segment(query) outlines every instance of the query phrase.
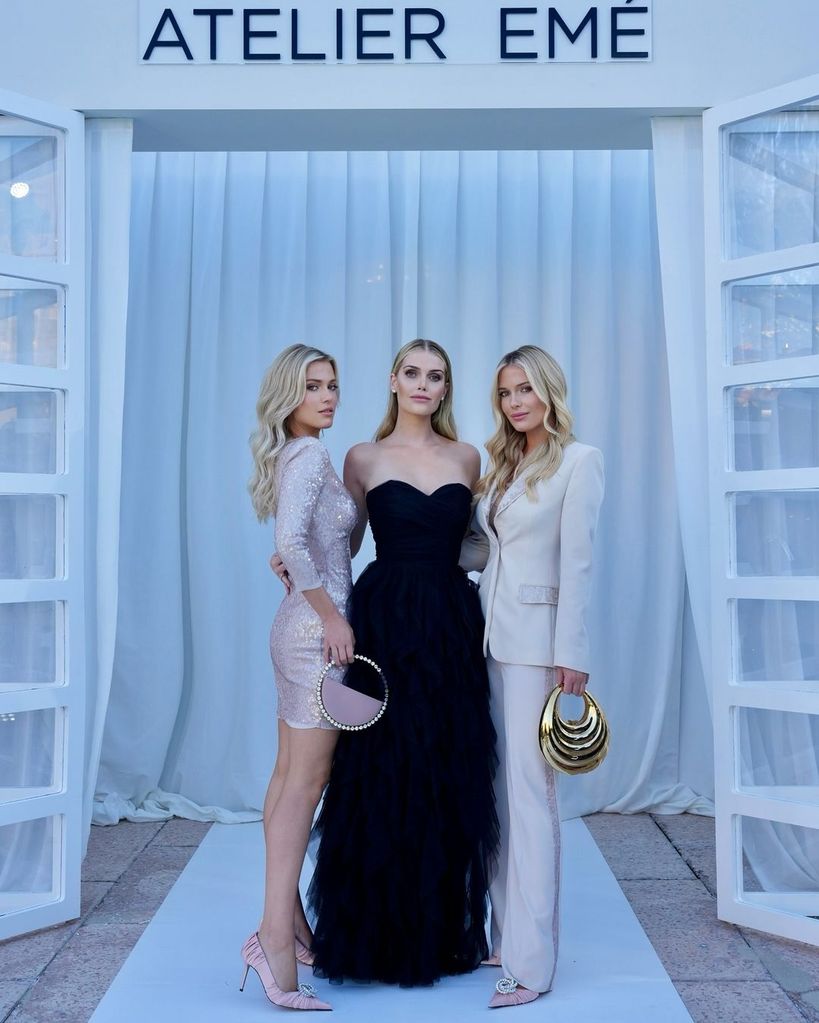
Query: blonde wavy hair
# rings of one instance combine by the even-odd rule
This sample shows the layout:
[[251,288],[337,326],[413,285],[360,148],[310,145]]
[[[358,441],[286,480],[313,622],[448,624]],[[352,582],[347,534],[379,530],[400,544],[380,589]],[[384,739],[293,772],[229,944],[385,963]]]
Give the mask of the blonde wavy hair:
[[[527,497],[534,500],[536,484],[554,474],[562,462],[564,447],[575,439],[572,433],[573,418],[567,404],[567,385],[562,369],[553,357],[537,346],[525,345],[504,355],[496,368],[491,395],[492,408],[497,430],[485,445],[490,456],[486,472],[477,485],[477,493],[484,494],[496,486],[498,494],[503,494],[517,475],[525,476]],[[544,425],[547,432],[547,440],[538,448],[524,458],[525,434],[515,430],[502,412],[499,391],[499,380],[502,370],[509,365],[518,366],[524,372],[536,395],[545,405]]]
[[276,487],[276,468],[282,449],[292,437],[288,424],[289,417],[305,398],[308,366],[316,361],[326,361],[332,366],[334,374],[338,376],[337,364],[333,356],[315,348],[301,344],[294,344],[283,350],[264,374],[256,407],[258,426],[249,439],[255,468],[248,487],[254,509],[260,522],[264,522],[276,514],[278,495]]
[[[453,382],[451,362],[445,349],[435,341],[426,339],[415,339],[405,344],[396,355],[390,372],[396,376],[404,361],[413,351],[422,350],[440,358],[444,364],[447,392],[431,418],[431,424],[434,431],[445,438],[458,441],[457,430],[453,410]],[[391,392],[384,418],[375,432],[374,439],[377,442],[387,437],[394,431],[398,416],[398,395]]]

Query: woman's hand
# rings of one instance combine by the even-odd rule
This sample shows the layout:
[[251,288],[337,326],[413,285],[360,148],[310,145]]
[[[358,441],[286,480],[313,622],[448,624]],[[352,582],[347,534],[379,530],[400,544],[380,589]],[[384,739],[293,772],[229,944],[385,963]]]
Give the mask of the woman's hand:
[[288,595],[293,591],[292,581],[286,569],[282,560],[278,554],[274,552],[269,561],[270,566],[273,571],[278,577],[284,586]]
[[338,665],[349,665],[353,660],[355,641],[353,632],[349,624],[340,614],[336,613],[324,622],[323,649],[325,662],[332,660]]
[[560,666],[555,666],[556,676],[556,684],[560,686],[565,694],[571,695],[582,696],[586,688],[589,676],[588,673],[580,672],[573,669]]
[[[332,660],[338,665],[348,665],[352,663],[355,643],[354,635],[350,626],[334,607],[323,588],[303,592],[305,597],[317,613],[323,617],[323,654],[325,662]],[[274,553],[269,560],[270,567],[282,582],[288,595],[294,591],[293,583],[278,553]]]

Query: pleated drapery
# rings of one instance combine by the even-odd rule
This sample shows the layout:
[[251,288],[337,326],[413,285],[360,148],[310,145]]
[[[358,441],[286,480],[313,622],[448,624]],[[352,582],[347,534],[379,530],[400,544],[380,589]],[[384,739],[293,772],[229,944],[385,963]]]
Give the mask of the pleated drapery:
[[[97,822],[180,815],[205,819],[243,820],[257,817],[275,754],[275,697],[266,639],[282,591],[267,567],[273,531],[255,522],[245,487],[251,469],[247,442],[262,371],[282,347],[299,339],[339,356],[343,405],[326,441],[338,469],[349,445],[370,437],[384,409],[391,356],[404,341],[422,335],[443,342],[453,358],[456,413],[462,438],[482,447],[492,428],[488,397],[493,368],[502,352],[524,343],[542,344],[567,370],[578,439],[603,448],[608,490],[598,533],[595,587],[590,622],[593,652],[592,687],[607,711],[613,735],[611,755],[598,772],[563,784],[561,798],[566,817],[595,810],[709,811],[711,794],[698,766],[710,760],[712,738],[686,589],[679,520],[650,153],[626,152],[136,154],[134,160],[116,651],[95,808]],[[681,714],[681,694],[695,705]]]
[[117,630],[119,579],[119,532],[123,438],[123,411],[126,386],[126,339],[128,315],[129,240],[133,125],[130,119],[90,118],[86,120],[86,223],[88,318],[88,381],[86,451],[87,478],[86,495],[86,774],[84,790],[84,829],[90,827],[94,795],[112,679]]

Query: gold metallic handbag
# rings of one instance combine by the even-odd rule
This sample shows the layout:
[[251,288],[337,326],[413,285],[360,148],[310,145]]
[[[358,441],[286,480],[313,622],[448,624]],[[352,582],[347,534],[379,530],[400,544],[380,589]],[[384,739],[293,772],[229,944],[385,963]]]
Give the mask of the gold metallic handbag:
[[557,707],[558,699],[562,693],[561,686],[556,686],[548,696],[541,716],[539,728],[539,742],[541,751],[547,763],[555,769],[567,774],[579,774],[591,771],[601,763],[607,754],[609,742],[609,729],[604,713],[592,696],[587,692],[583,693],[584,713],[579,720],[567,720],[560,717]]

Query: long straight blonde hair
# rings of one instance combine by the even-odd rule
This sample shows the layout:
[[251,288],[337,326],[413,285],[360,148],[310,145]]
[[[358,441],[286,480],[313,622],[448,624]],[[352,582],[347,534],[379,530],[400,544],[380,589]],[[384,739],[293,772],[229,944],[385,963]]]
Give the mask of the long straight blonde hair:
[[[414,351],[421,350],[434,354],[444,362],[447,391],[431,419],[433,431],[450,440],[458,440],[453,410],[453,382],[451,362],[445,349],[435,341],[419,338],[406,343],[396,354],[391,371],[393,375],[397,374],[406,358]],[[376,442],[386,438],[394,431],[398,417],[398,394],[390,392],[385,415],[374,436]]]
[[[527,495],[533,500],[537,483],[550,477],[556,472],[562,461],[564,447],[575,439],[572,433],[573,419],[567,403],[567,385],[562,369],[553,357],[537,346],[525,345],[506,354],[501,358],[494,374],[491,401],[496,430],[485,446],[489,454],[489,462],[486,472],[477,485],[477,492],[483,494],[496,487],[498,494],[503,494],[517,474],[525,476]],[[524,457],[526,438],[524,433],[516,431],[502,412],[499,391],[499,380],[502,369],[513,364],[523,370],[536,395],[545,404],[544,426],[547,432],[547,440],[528,456]]]
[[276,487],[276,468],[283,447],[292,436],[287,420],[305,398],[308,366],[316,361],[326,361],[332,366],[334,374],[338,376],[337,364],[333,356],[315,348],[301,344],[294,344],[283,350],[264,374],[256,407],[258,425],[250,439],[254,468],[248,488],[258,520],[263,522],[276,514],[278,495]]

